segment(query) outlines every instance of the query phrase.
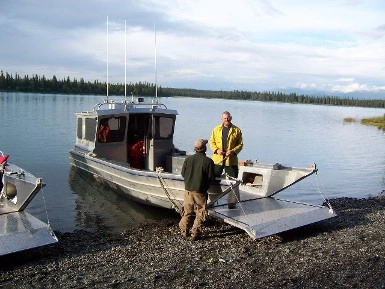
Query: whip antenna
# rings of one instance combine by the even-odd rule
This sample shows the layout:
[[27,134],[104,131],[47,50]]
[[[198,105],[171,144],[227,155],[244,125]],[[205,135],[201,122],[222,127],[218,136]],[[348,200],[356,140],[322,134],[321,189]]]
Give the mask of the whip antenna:
[[109,32],[108,28],[109,30],[108,15],[107,17],[107,68],[106,85],[106,89],[107,103],[108,101],[108,96],[109,92],[108,89],[109,81],[108,76],[109,78],[108,72],[109,74],[109,50],[108,52],[109,46],[109,42],[108,44],[109,38]]
[[155,90],[156,88],[155,93],[156,100],[158,99],[157,82],[157,50],[156,33],[156,25],[154,21],[154,26],[155,42]]
[[125,98],[126,100],[127,94],[127,77],[126,79],[127,73],[127,40],[126,23],[126,19],[125,21],[125,88],[124,92]]

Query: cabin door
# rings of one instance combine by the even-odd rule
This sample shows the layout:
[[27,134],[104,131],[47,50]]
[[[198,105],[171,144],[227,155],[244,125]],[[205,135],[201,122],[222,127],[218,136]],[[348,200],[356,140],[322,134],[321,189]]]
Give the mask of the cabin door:
[[150,133],[149,132],[149,128],[151,127],[151,123],[149,115],[139,115],[131,114],[129,118],[128,128],[127,133],[127,161],[130,165],[132,167],[139,169],[143,169],[147,168],[146,161],[148,157],[149,151],[147,148],[147,145]]
[[157,167],[166,167],[166,160],[167,156],[171,155],[174,149],[173,141],[173,137],[175,120],[175,116],[171,116],[146,114],[130,114],[128,127],[127,138],[128,153],[127,162],[133,167],[140,169],[146,169],[151,171],[155,171]]
[[159,116],[153,115],[149,118],[148,127],[148,132],[145,138],[146,158],[145,162],[147,170],[155,171],[157,167],[166,168],[166,162],[167,156],[170,156],[174,150],[173,139],[174,126],[175,122],[175,117],[171,116]]

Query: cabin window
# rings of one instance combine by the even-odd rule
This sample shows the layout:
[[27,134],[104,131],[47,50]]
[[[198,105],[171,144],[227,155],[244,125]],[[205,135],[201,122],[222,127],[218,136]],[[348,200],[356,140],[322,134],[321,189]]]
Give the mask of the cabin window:
[[173,128],[174,120],[171,118],[170,118],[163,117],[159,118],[159,135],[161,139],[168,139],[172,137],[173,133]]
[[85,134],[84,138],[89,141],[94,141],[95,136],[96,120],[93,118],[86,118],[85,121]]
[[139,140],[146,138],[151,139],[153,138],[157,140],[171,139],[173,138],[174,124],[175,118],[172,117],[154,116],[154,136],[153,134],[152,119],[150,115],[131,115],[129,120],[128,135],[128,144],[136,143]]
[[100,121],[98,128],[98,141],[101,142],[105,143],[116,142],[120,142],[124,141],[125,137],[126,123],[126,117],[122,116],[120,117],[114,117],[102,118]]
[[170,117],[155,117],[155,136],[154,138],[159,140],[164,139],[172,139],[173,135],[174,123],[174,119]]
[[82,128],[83,120],[82,118],[78,118],[77,123],[77,137],[78,139],[82,139],[83,135],[82,134]]

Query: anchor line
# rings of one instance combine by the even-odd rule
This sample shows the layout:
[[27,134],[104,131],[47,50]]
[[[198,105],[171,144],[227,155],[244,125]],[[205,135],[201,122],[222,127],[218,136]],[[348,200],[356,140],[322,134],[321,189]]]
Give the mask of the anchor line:
[[42,188],[41,186],[41,193],[43,201],[45,211],[47,222],[48,228],[49,228],[52,235],[54,236],[52,228],[50,222],[49,218],[48,213],[46,202],[45,194],[44,192],[44,188],[43,184],[41,184]]
[[334,212],[334,209],[333,209],[331,204],[325,197],[320,188],[320,185],[318,179],[318,172],[314,173],[316,174],[316,178],[317,186],[318,191],[321,196],[331,211]]
[[[167,185],[165,181],[161,175],[163,168],[159,167],[155,169],[158,175],[158,179],[162,188],[164,191],[169,200],[172,204],[176,212],[180,214],[181,216],[183,213],[183,205],[178,201],[179,204],[177,204],[176,198],[174,193],[172,191]],[[171,197],[171,193],[173,195],[174,199]]]

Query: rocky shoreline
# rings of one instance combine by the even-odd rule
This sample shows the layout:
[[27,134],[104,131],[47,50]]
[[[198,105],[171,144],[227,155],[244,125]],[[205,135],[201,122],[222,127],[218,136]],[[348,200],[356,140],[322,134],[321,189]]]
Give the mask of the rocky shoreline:
[[174,214],[162,221],[116,233],[76,231],[72,233],[55,232],[59,239],[59,243],[44,247],[0,257],[0,288],[385,288],[385,197],[380,196],[366,199],[341,198],[329,200],[338,216],[334,218],[276,235],[253,241],[245,232],[217,220],[209,219],[204,230],[204,238],[198,241],[184,240],[179,233],[178,226],[179,217]]

